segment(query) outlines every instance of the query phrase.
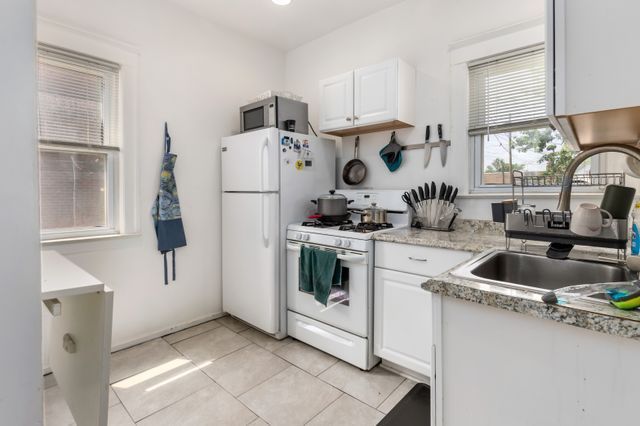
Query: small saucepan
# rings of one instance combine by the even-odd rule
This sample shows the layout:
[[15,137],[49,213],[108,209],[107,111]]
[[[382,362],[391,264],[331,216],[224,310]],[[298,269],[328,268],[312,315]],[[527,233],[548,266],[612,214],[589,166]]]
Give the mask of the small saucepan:
[[383,224],[387,223],[387,210],[383,208],[379,208],[376,203],[371,203],[370,207],[360,210],[352,210],[353,213],[361,214],[361,222],[366,223],[379,224]]

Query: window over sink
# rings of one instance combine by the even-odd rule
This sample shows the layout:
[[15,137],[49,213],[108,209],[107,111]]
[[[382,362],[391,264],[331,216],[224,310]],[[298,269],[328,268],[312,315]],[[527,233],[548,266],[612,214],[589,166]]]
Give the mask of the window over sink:
[[[473,185],[477,191],[504,190],[512,184],[511,171],[521,171],[523,176],[557,190],[564,172],[575,154],[565,142],[559,132],[554,129],[546,116],[545,103],[545,55],[543,43],[477,60],[468,63],[469,88],[468,105],[468,130],[474,165]],[[597,161],[587,161],[577,173],[595,172]]]

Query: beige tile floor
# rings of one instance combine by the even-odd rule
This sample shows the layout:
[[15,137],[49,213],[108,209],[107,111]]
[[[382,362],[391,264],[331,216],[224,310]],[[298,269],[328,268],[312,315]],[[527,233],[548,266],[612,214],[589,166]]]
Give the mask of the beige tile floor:
[[[230,317],[224,317],[111,354],[111,383],[109,399],[109,426],[135,425],[254,425],[374,425],[382,419],[415,383],[379,367],[364,372],[327,354],[291,338],[278,341]],[[47,380],[48,386],[45,392],[45,426],[76,425],[55,381]]]

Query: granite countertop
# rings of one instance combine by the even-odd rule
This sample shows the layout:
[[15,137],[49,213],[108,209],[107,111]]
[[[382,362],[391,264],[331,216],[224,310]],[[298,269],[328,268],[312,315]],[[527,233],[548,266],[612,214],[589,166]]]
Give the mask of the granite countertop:
[[379,241],[406,244],[425,246],[437,248],[449,249],[479,253],[491,248],[500,247],[505,247],[505,239],[504,234],[489,232],[483,232],[479,230],[467,229],[463,230],[457,229],[451,232],[444,232],[411,228],[402,228],[374,234],[374,240]]
[[521,289],[517,289],[469,280],[454,276],[450,273],[445,273],[426,282],[421,286],[426,290],[438,294],[505,310],[520,313],[534,317],[551,320],[562,323],[595,331],[622,337],[640,340],[640,310],[625,311],[618,309],[606,303],[584,300],[574,300],[570,304],[554,305],[549,305],[541,301],[541,294]]
[[[517,289],[497,284],[484,283],[457,277],[447,272],[424,283],[421,287],[430,292],[540,318],[617,336],[640,340],[640,310],[624,311],[605,303],[579,299],[563,305],[549,305],[542,302],[540,293],[523,289]],[[463,220],[458,222],[455,232],[442,232],[409,228],[403,228],[376,234],[374,240],[381,241],[457,250],[479,253],[492,249],[505,249],[505,239],[502,225],[488,221],[472,220]],[[571,257],[596,259],[602,255],[611,259],[616,257],[616,251],[592,247],[581,247],[573,250]],[[547,244],[538,242],[528,242],[526,251],[530,253],[544,254]],[[521,244],[512,239],[512,249],[517,250]]]
[[481,253],[491,248],[505,247],[504,228],[502,224],[486,220],[460,219],[455,224],[455,228],[452,232],[432,231],[426,229],[410,228],[402,228],[376,233],[372,239],[379,241],[384,241],[392,243],[409,244],[420,246],[466,251]]

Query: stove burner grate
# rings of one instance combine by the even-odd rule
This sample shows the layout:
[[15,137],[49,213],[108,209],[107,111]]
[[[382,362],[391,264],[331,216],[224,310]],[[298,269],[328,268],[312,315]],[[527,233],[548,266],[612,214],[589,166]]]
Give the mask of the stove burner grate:
[[347,219],[348,220],[334,221],[324,221],[318,220],[308,221],[302,222],[302,226],[306,227],[321,228],[326,228],[338,226],[344,227],[347,226],[354,226],[352,221]]
[[393,225],[390,223],[365,223],[361,222],[356,225],[350,224],[341,226],[338,230],[344,231],[348,231],[362,233],[368,233],[381,230],[393,228]]

